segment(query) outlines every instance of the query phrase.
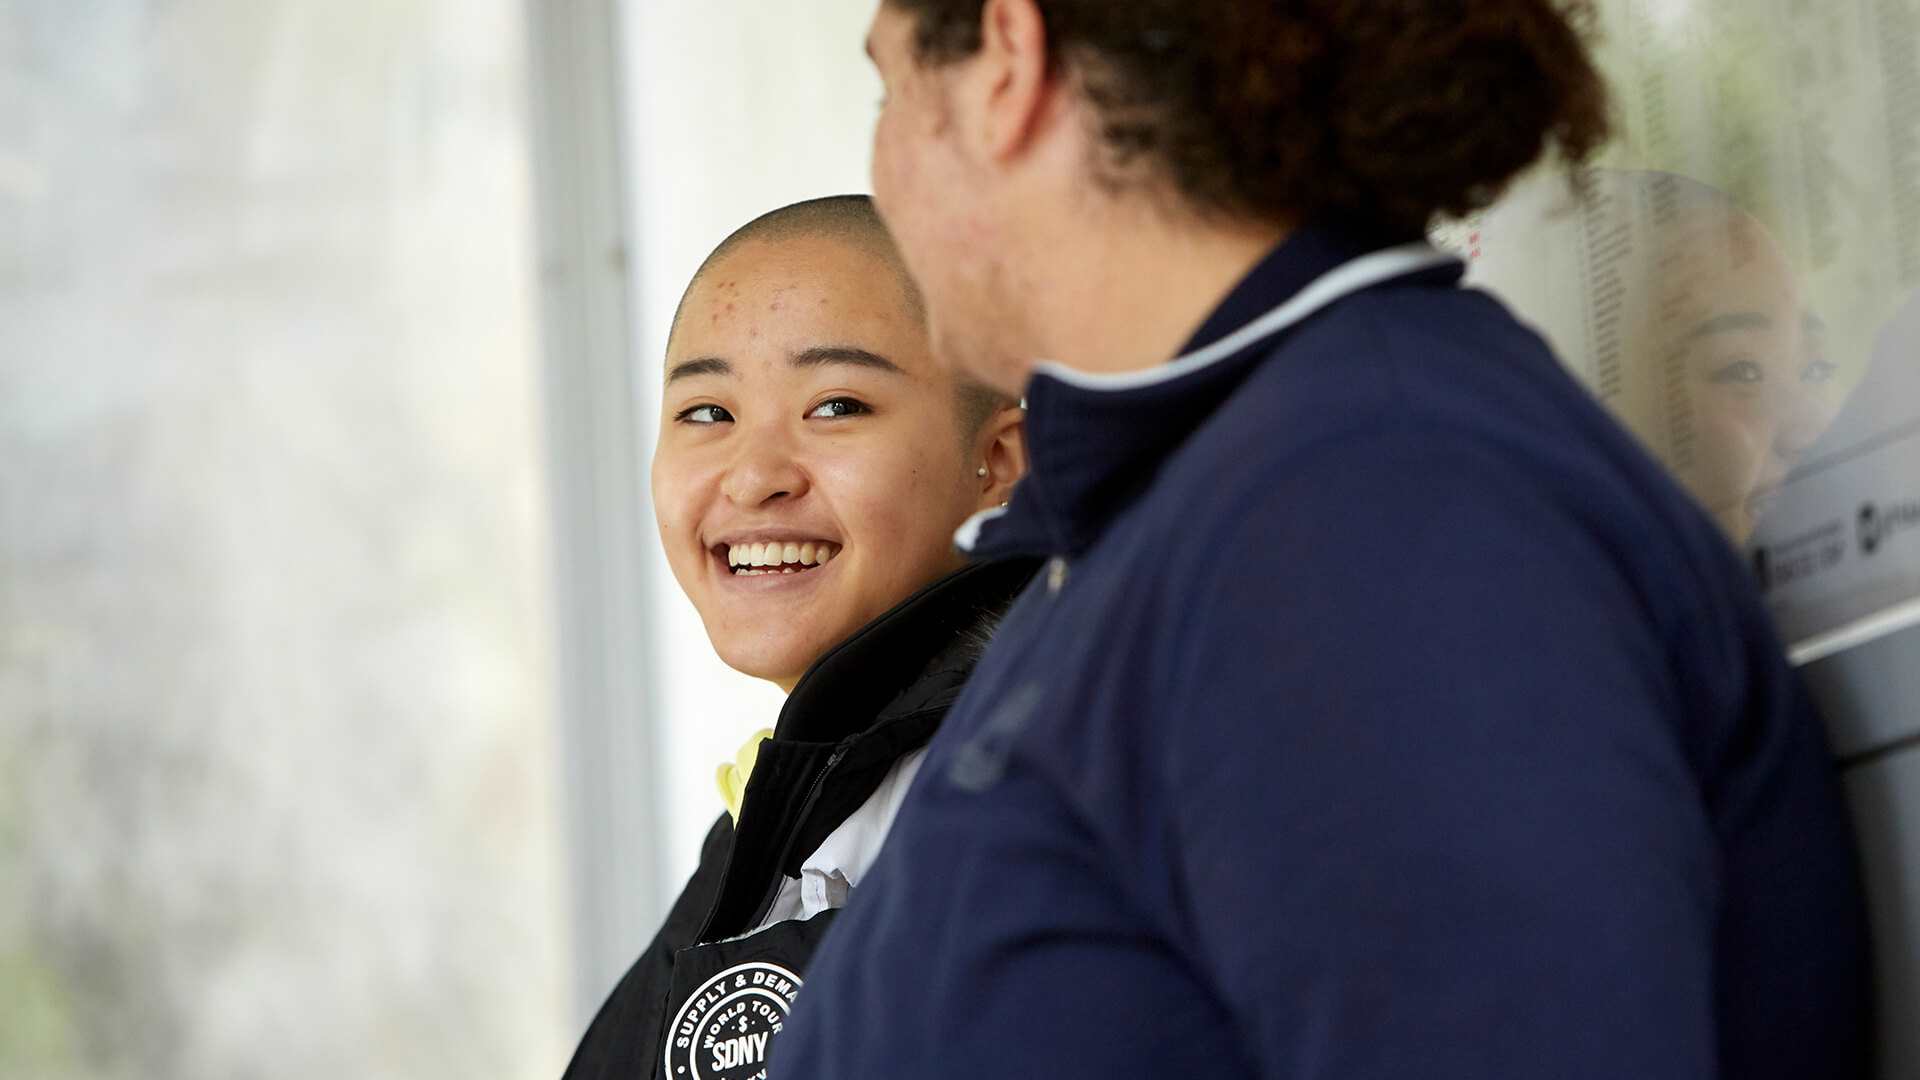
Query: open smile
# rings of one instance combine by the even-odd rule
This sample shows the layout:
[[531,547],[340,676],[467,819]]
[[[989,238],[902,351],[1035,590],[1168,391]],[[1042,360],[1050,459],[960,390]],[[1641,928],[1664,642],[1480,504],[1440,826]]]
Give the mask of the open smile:
[[830,541],[810,540],[775,540],[720,544],[714,548],[714,555],[724,562],[734,577],[754,577],[803,574],[824,566],[840,553],[841,546]]

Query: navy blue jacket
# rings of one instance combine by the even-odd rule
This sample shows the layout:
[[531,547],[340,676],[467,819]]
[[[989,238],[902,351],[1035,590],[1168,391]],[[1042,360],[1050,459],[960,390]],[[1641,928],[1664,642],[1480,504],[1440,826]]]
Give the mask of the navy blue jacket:
[[1028,389],[1032,473],[1008,511],[973,536],[976,554],[1039,553],[1054,559],[1016,605],[938,736],[878,863],[825,943],[772,1063],[774,1079],[890,1077],[1623,1078],[1673,1080],[1858,1077],[1866,1038],[1863,917],[1851,840],[1819,724],[1737,557],[1707,518],[1496,301],[1460,287],[1450,260],[1360,290],[1275,333],[1232,333],[1372,246],[1341,230],[1303,230],[1254,270],[1204,326],[1192,348],[1214,350],[1148,375],[1101,381],[1043,369]]

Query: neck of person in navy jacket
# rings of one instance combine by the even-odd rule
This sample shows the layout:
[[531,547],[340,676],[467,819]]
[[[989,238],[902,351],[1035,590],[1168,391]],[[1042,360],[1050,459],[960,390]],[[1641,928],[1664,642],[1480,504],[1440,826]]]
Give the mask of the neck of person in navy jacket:
[[925,296],[937,355],[1027,405],[1031,470],[1008,509],[975,516],[957,537],[974,555],[1043,554],[1050,564],[1014,607],[935,740],[865,891],[847,908],[771,1061],[775,1079],[860,1076],[1656,1077],[1858,1075],[1864,1055],[1863,919],[1849,832],[1820,726],[1737,557],[1704,512],[1494,299],[1459,287],[1460,265],[1421,242],[1432,221],[1478,208],[1544,155],[1579,163],[1606,140],[1608,97],[1576,26],[1551,0],[1242,2],[1228,0],[884,0],[866,42],[887,91],[875,134],[875,198]]

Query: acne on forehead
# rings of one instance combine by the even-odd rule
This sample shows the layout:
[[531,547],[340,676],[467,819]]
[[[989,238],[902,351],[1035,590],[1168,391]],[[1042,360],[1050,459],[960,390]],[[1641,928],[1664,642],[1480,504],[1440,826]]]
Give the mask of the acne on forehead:
[[830,339],[846,332],[872,332],[884,326],[890,349],[900,349],[905,336],[920,324],[911,306],[890,292],[860,288],[857,283],[825,282],[798,283],[703,298],[692,311],[689,322],[707,332],[727,334],[750,333],[758,328],[773,337],[787,332]]
[[920,360],[928,354],[921,313],[897,263],[884,250],[859,238],[808,233],[750,238],[710,259],[690,286],[668,345],[669,360],[689,355],[738,353],[733,359],[752,362],[767,343],[795,349],[821,344],[862,343],[903,363],[919,378],[941,370]]

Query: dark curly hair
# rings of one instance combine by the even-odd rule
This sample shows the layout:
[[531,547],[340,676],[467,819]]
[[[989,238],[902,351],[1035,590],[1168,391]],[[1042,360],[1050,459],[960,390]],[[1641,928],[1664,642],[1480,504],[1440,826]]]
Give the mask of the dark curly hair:
[[[1401,232],[1422,230],[1438,215],[1459,216],[1490,203],[1512,178],[1550,150],[1577,167],[1601,147],[1610,134],[1607,90],[1585,47],[1584,34],[1593,24],[1592,0],[1038,0],[1056,64],[1066,66],[1094,108],[1105,153],[1102,182],[1116,186],[1141,165],[1157,170],[1197,210],[1280,222],[1335,213]],[[885,0],[916,20],[916,50],[923,65],[967,58],[980,48],[983,0]]]

